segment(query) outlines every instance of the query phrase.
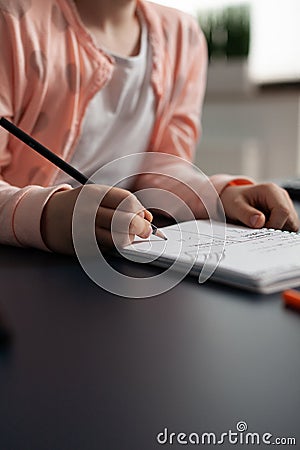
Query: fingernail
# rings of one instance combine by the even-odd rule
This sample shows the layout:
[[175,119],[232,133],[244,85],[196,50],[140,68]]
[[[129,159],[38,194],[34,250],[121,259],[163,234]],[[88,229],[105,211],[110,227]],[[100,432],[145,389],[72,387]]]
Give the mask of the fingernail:
[[255,215],[250,218],[250,222],[251,226],[255,227],[260,217],[260,215],[256,214],[258,215]]

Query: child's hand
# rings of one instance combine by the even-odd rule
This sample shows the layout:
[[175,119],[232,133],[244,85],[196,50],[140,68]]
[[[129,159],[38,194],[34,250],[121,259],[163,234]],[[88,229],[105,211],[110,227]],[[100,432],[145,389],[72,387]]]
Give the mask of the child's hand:
[[[96,214],[95,229],[97,240],[101,248],[111,248],[115,245],[119,248],[131,243],[134,239],[135,235],[145,238],[149,237],[152,232],[151,226],[152,216],[150,212],[145,209],[135,196],[128,191],[118,188],[108,188],[107,186],[95,185],[88,185],[83,188],[87,189],[90,200],[82,209],[79,213],[83,218],[93,205],[98,205],[101,197],[103,198]],[[49,249],[56,252],[74,254],[72,238],[72,219],[74,207],[78,196],[82,187],[74,189],[56,192],[48,201],[44,208],[41,223],[41,231],[43,239]],[[111,227],[112,221],[113,219],[113,237]]]
[[238,221],[249,227],[258,228],[265,227],[293,231],[299,230],[299,219],[292,202],[287,192],[276,184],[270,183],[261,184],[238,186],[230,186],[224,189],[220,196],[225,212],[227,218],[231,221],[237,222]]

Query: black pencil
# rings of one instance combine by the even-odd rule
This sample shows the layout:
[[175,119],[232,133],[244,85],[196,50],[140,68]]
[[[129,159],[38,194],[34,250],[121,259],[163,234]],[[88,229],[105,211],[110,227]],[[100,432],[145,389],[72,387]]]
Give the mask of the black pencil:
[[[10,133],[41,155],[52,163],[70,176],[83,185],[90,183],[88,178],[83,174],[75,168],[54,153],[46,147],[8,120],[2,117],[0,120],[0,125]],[[151,223],[152,230],[152,234],[166,240],[166,236],[156,226]]]

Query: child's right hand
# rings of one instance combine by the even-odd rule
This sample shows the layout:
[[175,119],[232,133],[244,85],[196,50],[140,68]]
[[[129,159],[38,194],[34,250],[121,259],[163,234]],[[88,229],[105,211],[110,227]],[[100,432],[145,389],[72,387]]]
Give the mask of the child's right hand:
[[[82,217],[89,212],[91,205],[99,204],[99,198],[103,197],[96,214],[95,231],[98,243],[101,248],[122,247],[131,243],[134,239],[135,235],[145,238],[150,237],[152,230],[150,223],[152,219],[151,213],[145,209],[139,201],[133,194],[126,190],[114,187],[110,188],[106,186],[96,185],[87,185],[83,189],[88,190],[85,194],[89,196],[90,202],[86,204],[80,209],[78,218],[82,213]],[[74,208],[77,198],[83,188],[81,187],[80,188],[57,192],[51,196],[44,208],[41,221],[41,231],[43,240],[49,249],[55,252],[71,254],[74,253],[72,237],[72,220]],[[113,237],[111,227],[112,221],[113,219]]]

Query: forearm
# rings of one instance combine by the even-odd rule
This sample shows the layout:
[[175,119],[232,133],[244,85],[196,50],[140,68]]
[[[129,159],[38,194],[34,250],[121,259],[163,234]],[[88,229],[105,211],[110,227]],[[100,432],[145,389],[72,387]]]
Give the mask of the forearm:
[[[186,206],[191,211],[195,218],[202,219],[209,217],[218,218],[220,202],[219,195],[225,187],[230,181],[241,177],[220,174],[208,177],[193,165],[187,161],[169,155],[159,156],[158,154],[156,164],[149,167],[137,179],[134,187],[135,191],[141,191],[138,195],[144,205],[148,207],[154,207],[166,212],[171,215],[177,220],[186,220]],[[170,197],[169,192],[175,195]]]

